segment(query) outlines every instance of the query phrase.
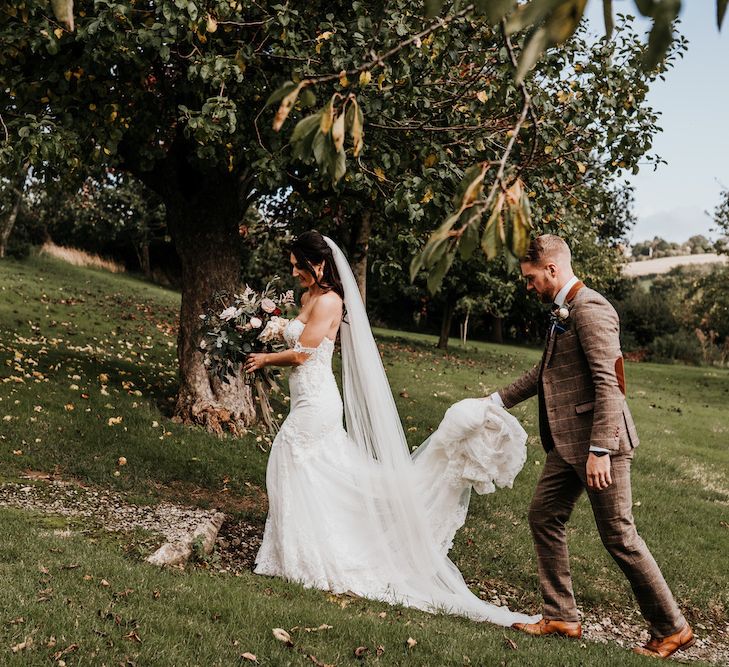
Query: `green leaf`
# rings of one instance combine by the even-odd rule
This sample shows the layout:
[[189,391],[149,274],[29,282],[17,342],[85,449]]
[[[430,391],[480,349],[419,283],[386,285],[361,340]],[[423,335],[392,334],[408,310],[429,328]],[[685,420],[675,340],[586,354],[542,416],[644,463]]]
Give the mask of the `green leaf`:
[[316,105],[316,96],[314,92],[311,88],[306,88],[299,97],[302,107],[310,107]]
[[417,275],[423,266],[423,252],[418,252],[413,258],[410,264],[409,270],[410,276],[410,282],[413,283]]
[[636,6],[641,14],[646,17],[652,17],[655,6],[655,0],[635,0]]
[[318,131],[320,122],[321,112],[308,116],[298,122],[293,131],[290,138],[290,143],[295,143],[301,140],[312,131]]
[[[653,26],[650,33],[646,50],[643,57],[643,67],[647,70],[653,69],[664,58],[673,38],[673,23],[678,16],[681,8],[681,0],[662,0],[658,2],[654,0],[635,0],[637,6],[642,15],[653,18]],[[717,12],[720,7],[717,3]]]
[[509,247],[515,257],[520,258],[526,254],[529,244],[529,233],[532,228],[528,203],[525,208],[524,198],[513,208],[511,235]]
[[425,0],[426,17],[432,18],[440,14],[445,0]]
[[515,79],[517,84],[521,83],[526,75],[536,63],[549,44],[549,39],[547,31],[543,26],[533,33],[528,40],[520,57]]
[[464,261],[470,259],[479,242],[479,221],[481,217],[480,211],[471,216],[464,226],[464,230],[460,240],[459,247],[461,257]]
[[336,183],[343,177],[346,172],[346,155],[343,148],[337,150],[332,141],[332,146],[333,150],[327,153],[328,172],[334,183]]
[[500,232],[500,221],[502,204],[502,200],[499,200],[492,210],[489,220],[487,221],[481,241],[481,247],[487,259],[492,260],[498,255],[502,246],[502,242]]
[[560,5],[570,2],[570,0],[530,0],[532,1],[520,6],[508,19],[506,25],[506,31],[509,35],[522,30],[528,27],[537,25],[544,21],[546,17]]
[[298,85],[291,81],[287,81],[270,95],[265,104],[264,108],[281,101],[284,97],[293,91]]
[[291,136],[290,141],[292,145],[292,153],[295,158],[300,159],[305,162],[310,162],[312,155],[313,144],[315,137],[319,134],[320,113],[316,113],[301,120],[296,126]]
[[444,277],[448,271],[455,257],[455,251],[445,248],[437,263],[428,276],[427,287],[431,294],[435,294],[441,286]]
[[538,28],[532,35],[524,49],[520,59],[515,82],[520,83],[528,72],[538,60],[546,48],[565,42],[575,31],[582,17],[587,0],[563,0],[554,10],[542,27]]
[[491,25],[495,25],[511,11],[515,6],[514,0],[476,0],[474,4],[477,10],[483,14]]

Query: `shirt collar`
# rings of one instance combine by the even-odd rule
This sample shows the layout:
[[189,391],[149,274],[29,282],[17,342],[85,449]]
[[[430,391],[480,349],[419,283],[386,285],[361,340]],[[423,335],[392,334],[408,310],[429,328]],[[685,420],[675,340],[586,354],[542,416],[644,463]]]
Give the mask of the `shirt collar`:
[[577,277],[573,276],[560,290],[557,294],[554,299],[555,304],[560,307],[564,305],[567,296],[570,290],[579,280]]

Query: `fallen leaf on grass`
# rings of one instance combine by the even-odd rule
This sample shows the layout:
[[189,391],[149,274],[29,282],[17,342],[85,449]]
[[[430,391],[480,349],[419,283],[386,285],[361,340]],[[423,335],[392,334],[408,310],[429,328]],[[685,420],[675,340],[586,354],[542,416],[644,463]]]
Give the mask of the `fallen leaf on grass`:
[[249,652],[246,652],[242,654],[241,653],[240,657],[246,660],[253,662],[257,662],[257,656]]
[[104,587],[109,587],[110,585],[110,584],[106,579],[102,579],[100,583],[101,586]]
[[142,641],[138,634],[137,635],[136,631],[132,630],[127,635],[123,635],[123,638],[128,640],[138,642],[136,643],[141,643]]
[[127,460],[126,457],[122,456],[118,458],[118,462],[117,462],[119,466],[124,466],[127,464]]
[[412,649],[417,643],[417,642],[418,641],[411,637],[409,637],[406,642],[408,649]]
[[378,645],[376,649],[376,656],[379,657],[385,652],[385,649],[383,645]]
[[23,617],[19,617],[8,621],[8,625],[15,625],[22,624],[26,621]]
[[32,637],[26,637],[24,641],[15,645],[11,647],[12,652],[15,653],[31,648],[33,644],[33,640]]
[[360,658],[364,656],[369,650],[368,647],[364,646],[358,646],[358,647],[354,649],[354,653],[355,657]]
[[48,601],[52,598],[53,594],[53,588],[48,588],[39,592],[37,602],[43,602]]
[[44,574],[49,574],[49,570],[44,566],[42,564],[38,566],[39,571]]
[[129,588],[128,588],[123,591],[121,591],[113,593],[113,597],[116,599],[123,598],[127,597],[134,592],[134,590]]
[[274,628],[272,631],[274,638],[281,642],[282,642],[289,646],[293,646],[293,642],[291,637],[288,632],[281,628]]
[[310,661],[318,667],[334,667],[336,666],[332,665],[325,663],[321,661],[315,656],[313,654],[309,654],[308,657]]
[[504,638],[506,646],[513,650],[518,650],[518,646],[515,641],[505,635],[504,634]]
[[334,627],[326,624],[322,624],[317,627],[304,627],[296,626],[291,629],[292,632],[298,630],[302,630],[309,633],[314,632],[331,629]]
[[111,426],[119,424],[123,421],[123,417],[122,416],[118,416],[116,417],[110,417],[108,420],[108,425]]
[[64,649],[55,653],[53,657],[57,661],[61,659],[65,655],[66,655],[75,651],[80,647],[75,643],[70,645]]

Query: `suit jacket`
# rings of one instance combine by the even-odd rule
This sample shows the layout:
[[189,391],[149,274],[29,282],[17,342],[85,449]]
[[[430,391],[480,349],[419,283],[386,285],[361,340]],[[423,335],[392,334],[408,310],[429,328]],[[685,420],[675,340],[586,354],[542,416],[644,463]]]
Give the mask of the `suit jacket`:
[[590,445],[616,452],[629,450],[638,445],[639,441],[633,420],[625,399],[624,365],[619,340],[619,318],[613,307],[601,294],[578,283],[567,296],[566,304],[570,312],[568,320],[560,325],[565,331],[552,327],[541,362],[516,381],[499,391],[505,407],[509,408],[534,395],[539,395],[540,436],[547,452],[554,446],[565,461],[575,464],[586,461]]

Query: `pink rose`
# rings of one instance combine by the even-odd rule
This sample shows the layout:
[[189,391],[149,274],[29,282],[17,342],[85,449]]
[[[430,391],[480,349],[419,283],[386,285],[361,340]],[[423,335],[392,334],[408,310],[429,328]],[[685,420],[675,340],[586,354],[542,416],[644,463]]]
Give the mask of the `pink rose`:
[[261,302],[261,307],[264,312],[269,313],[273,313],[276,308],[275,302],[269,298],[264,298]]
[[263,324],[262,320],[257,317],[252,317],[249,322],[250,326],[255,329],[260,328]]

